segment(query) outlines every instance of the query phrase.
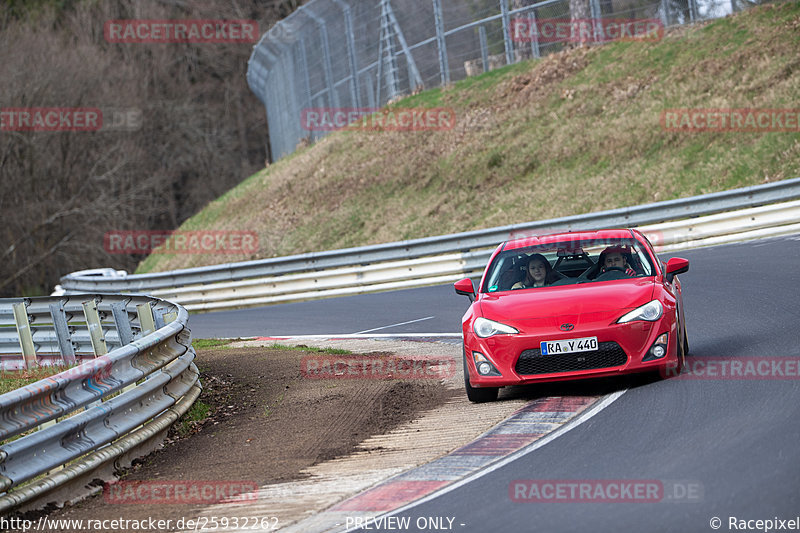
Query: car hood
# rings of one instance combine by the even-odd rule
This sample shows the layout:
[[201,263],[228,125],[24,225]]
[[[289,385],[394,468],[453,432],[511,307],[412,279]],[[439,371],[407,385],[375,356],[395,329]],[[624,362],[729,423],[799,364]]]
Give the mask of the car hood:
[[553,327],[568,322],[577,326],[593,324],[599,322],[609,323],[617,319],[627,311],[643,305],[652,299],[655,286],[654,277],[599,282],[524,290],[482,295],[479,301],[482,316],[522,329],[533,327]]

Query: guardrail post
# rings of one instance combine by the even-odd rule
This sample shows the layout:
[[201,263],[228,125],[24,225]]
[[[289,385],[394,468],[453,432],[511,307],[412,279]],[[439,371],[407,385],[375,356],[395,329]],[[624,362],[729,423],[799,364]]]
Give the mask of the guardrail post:
[[166,310],[162,308],[153,308],[153,313],[155,320],[155,326],[157,330],[165,326],[167,323],[166,315],[168,314]]
[[446,38],[444,34],[444,27],[441,0],[433,0],[433,6],[437,38],[439,61],[442,85],[445,86],[450,83],[450,76],[446,45]]
[[504,42],[505,48],[506,62],[507,66],[513,63],[513,46],[510,34],[510,18],[508,9],[507,0],[500,0],[501,13],[501,17],[503,28]]
[[82,303],[83,309],[86,320],[92,346],[95,357],[101,356],[108,353],[97,307],[97,301],[93,299]]
[[31,368],[37,365],[36,352],[32,337],[32,333],[28,317],[26,304],[23,302],[19,302],[12,305],[14,317],[25,368]]
[[118,334],[121,346],[129,344],[134,341],[134,337],[129,318],[126,305],[122,302],[116,302],[111,305],[112,313]]
[[485,27],[482,24],[479,28],[479,38],[481,51],[481,55],[483,66],[483,73],[487,72],[489,69],[488,51],[488,47],[487,36]]
[[62,303],[56,304],[50,304],[49,307],[61,354],[64,365],[74,365],[76,361],[75,351],[72,342],[68,324],[62,301]]
[[155,321],[152,308],[149,303],[144,303],[136,306],[138,318],[140,323],[141,333],[143,337],[156,331]]

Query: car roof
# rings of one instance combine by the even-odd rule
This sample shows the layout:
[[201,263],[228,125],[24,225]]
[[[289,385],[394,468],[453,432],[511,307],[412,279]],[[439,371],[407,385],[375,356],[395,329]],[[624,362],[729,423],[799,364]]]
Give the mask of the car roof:
[[598,239],[629,239],[635,237],[630,229],[604,229],[602,230],[573,232],[557,233],[546,235],[525,237],[508,241],[503,245],[503,250],[511,250],[533,246],[550,244],[567,240],[572,241]]

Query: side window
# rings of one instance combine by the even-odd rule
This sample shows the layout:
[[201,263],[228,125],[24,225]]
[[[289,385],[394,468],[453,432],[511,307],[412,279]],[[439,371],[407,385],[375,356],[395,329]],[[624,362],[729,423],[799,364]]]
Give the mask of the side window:
[[[643,238],[652,252],[656,264],[660,264],[662,272],[665,270],[665,264],[659,257],[654,247],[651,242],[644,233],[641,233],[642,238]],[[643,257],[643,263],[647,263],[649,268],[649,255],[647,250],[641,250],[641,254]],[[648,270],[654,270],[645,275],[655,275],[654,269],[648,268]]]

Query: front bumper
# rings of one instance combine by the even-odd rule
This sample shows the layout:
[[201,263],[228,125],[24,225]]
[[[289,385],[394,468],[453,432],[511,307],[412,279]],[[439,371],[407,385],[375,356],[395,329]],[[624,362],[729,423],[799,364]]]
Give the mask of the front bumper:
[[[665,316],[654,322],[637,322],[580,328],[567,332],[549,329],[512,335],[496,335],[486,339],[477,337],[472,330],[471,323],[464,325],[464,341],[470,384],[474,387],[495,387],[612,376],[628,373],[663,371],[677,364],[677,333],[674,319]],[[599,345],[597,351],[552,355],[540,355],[540,342],[578,338],[597,337]],[[667,350],[663,357],[647,361],[643,361],[656,340],[664,333],[668,334]],[[480,375],[475,366],[473,352],[480,352],[490,361],[500,375]]]

